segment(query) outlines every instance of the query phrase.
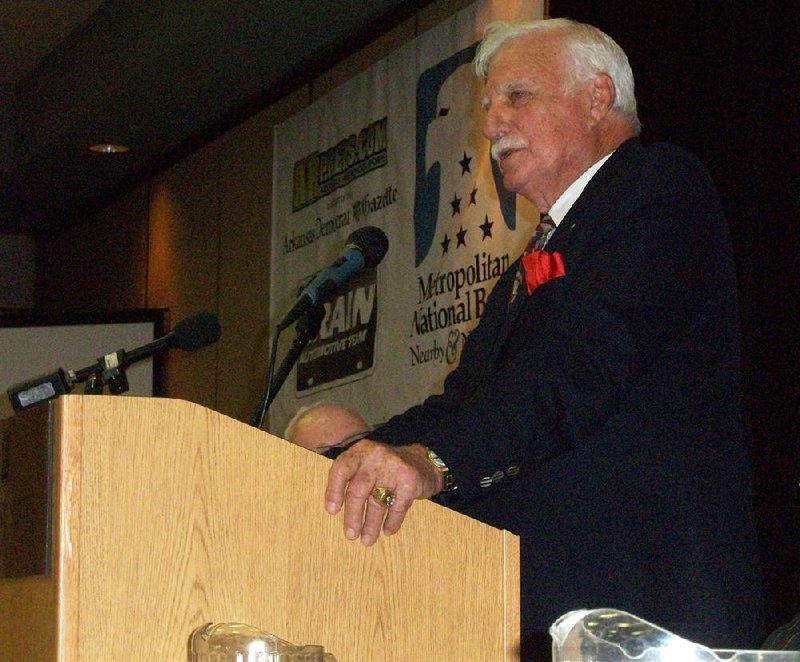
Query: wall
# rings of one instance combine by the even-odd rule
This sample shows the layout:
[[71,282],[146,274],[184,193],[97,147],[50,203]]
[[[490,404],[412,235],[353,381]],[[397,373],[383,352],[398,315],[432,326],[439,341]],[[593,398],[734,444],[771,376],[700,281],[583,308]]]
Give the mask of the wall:
[[32,238],[21,235],[0,235],[0,282],[2,286],[0,290],[0,308],[34,308],[35,257],[35,245]]
[[131,192],[106,209],[73,228],[39,239],[37,250],[37,306],[47,310],[114,310],[149,307],[169,309],[171,325],[201,310],[219,315],[223,333],[220,343],[191,354],[171,352],[166,363],[166,391],[169,396],[197,402],[244,421],[251,420],[264,387],[271,330],[269,316],[270,228],[272,172],[272,138],[274,126],[407,42],[468,5],[472,0],[437,1],[325,73]]
[[116,310],[147,307],[148,303],[146,295],[147,275],[149,186],[145,186],[131,192],[87,222],[63,231],[51,234],[37,242],[36,269],[37,308],[53,311],[74,310]]

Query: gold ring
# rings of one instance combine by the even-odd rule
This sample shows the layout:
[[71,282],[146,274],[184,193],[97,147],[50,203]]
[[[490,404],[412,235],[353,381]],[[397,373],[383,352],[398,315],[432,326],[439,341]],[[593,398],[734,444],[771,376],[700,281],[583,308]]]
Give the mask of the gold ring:
[[378,487],[373,490],[372,495],[376,502],[387,508],[391,507],[395,503],[396,497],[393,491],[388,488],[382,487]]

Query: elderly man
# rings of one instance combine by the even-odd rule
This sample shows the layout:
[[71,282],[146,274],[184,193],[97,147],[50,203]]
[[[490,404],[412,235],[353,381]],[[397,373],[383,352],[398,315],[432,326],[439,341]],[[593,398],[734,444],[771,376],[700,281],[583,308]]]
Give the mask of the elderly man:
[[321,454],[327,453],[333,449],[345,447],[369,434],[370,426],[359,413],[341,405],[320,401],[298,410],[286,426],[284,438],[292,443]]
[[716,647],[752,647],[761,637],[761,603],[748,462],[740,419],[739,336],[733,259],[725,221],[708,173],[692,155],[671,145],[641,145],[631,71],[625,54],[611,38],[591,26],[557,19],[526,24],[489,26],[476,57],[476,70],[485,80],[485,135],[502,172],[505,187],[532,201],[545,216],[528,254],[499,279],[482,319],[465,344],[460,365],[447,379],[443,393],[393,418],[340,455],[332,465],[325,497],[328,513],[343,511],[345,536],[371,545],[380,533],[396,534],[414,500],[434,497],[466,513],[521,535],[523,639],[530,644],[561,614],[579,607],[613,607],[630,611],[686,637]]

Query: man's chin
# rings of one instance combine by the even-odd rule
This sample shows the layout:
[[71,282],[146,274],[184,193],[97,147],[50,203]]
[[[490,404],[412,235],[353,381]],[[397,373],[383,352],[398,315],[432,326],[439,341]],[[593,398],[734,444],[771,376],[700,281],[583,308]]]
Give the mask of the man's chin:
[[503,172],[503,185],[506,190],[513,193],[518,193],[520,188],[520,183],[517,179],[513,177],[511,173]]

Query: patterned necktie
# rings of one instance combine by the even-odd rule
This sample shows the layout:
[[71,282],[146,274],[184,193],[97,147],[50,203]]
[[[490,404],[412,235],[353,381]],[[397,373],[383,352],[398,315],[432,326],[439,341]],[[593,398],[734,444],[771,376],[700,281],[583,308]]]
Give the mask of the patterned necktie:
[[[527,244],[523,252],[523,257],[528,255],[534,251],[542,249],[546,243],[556,226],[549,214],[545,213],[540,217],[540,222],[531,238]],[[510,295],[508,305],[511,306],[515,299],[519,288],[524,280],[524,268],[520,260]]]

